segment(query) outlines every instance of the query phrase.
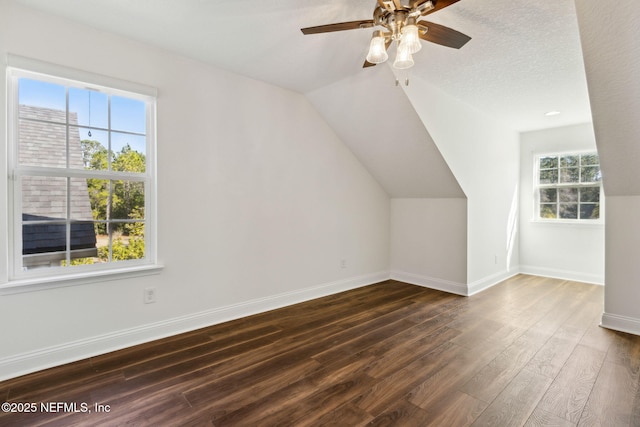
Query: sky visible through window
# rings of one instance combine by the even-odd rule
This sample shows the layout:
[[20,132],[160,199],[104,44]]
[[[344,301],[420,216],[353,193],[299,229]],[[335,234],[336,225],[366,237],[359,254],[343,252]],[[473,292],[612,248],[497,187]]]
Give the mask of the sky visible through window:
[[[118,152],[127,144],[134,150],[146,155],[146,106],[144,101],[112,95],[111,100],[111,148],[113,152]],[[95,128],[108,128],[109,123],[108,102],[108,95],[94,90],[69,87],[69,111],[77,113],[81,140],[95,140],[100,142],[104,147],[108,147],[109,132]],[[20,78],[19,87],[19,104],[65,111],[66,105],[66,91],[65,86],[57,84],[24,78]],[[132,135],[131,133],[144,134],[142,135]]]

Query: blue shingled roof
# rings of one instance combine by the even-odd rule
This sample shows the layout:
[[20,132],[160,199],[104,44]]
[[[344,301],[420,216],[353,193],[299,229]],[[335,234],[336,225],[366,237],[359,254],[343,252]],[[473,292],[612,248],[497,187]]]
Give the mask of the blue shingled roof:
[[[23,254],[25,255],[54,252],[62,252],[66,250],[66,225],[64,219],[23,214],[23,225],[22,229],[23,237]],[[78,222],[71,224],[71,233],[70,238],[71,242],[71,250],[86,249],[91,249],[96,247],[96,237],[93,222]],[[59,223],[24,223],[24,221],[59,221]]]

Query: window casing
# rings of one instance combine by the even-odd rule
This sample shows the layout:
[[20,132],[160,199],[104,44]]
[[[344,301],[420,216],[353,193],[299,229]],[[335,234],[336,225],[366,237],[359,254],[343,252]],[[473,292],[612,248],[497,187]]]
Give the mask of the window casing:
[[603,217],[603,197],[601,184],[602,180],[598,155],[594,152],[580,152],[576,153],[543,154],[535,156],[535,173],[534,182],[535,208],[534,219],[539,220],[545,220],[563,222],[578,222],[582,223],[593,222],[601,222]]
[[10,67],[8,71],[9,85],[8,127],[9,131],[8,151],[10,230],[9,248],[10,260],[9,281],[23,281],[32,278],[60,278],[122,271],[156,264],[155,199],[155,97],[91,83],[91,75],[84,82]]

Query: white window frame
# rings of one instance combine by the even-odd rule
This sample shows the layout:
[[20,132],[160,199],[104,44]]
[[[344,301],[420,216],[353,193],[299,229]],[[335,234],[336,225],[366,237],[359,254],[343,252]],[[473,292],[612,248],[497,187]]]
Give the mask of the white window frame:
[[[576,151],[549,152],[537,153],[533,156],[533,211],[532,222],[555,224],[597,225],[604,225],[604,206],[605,200],[602,182],[602,179],[596,183],[568,183],[546,184],[540,184],[540,158],[555,156],[559,158],[563,156],[570,156],[598,154],[596,150],[580,150]],[[540,217],[540,189],[547,188],[578,187],[583,188],[594,187],[599,186],[599,219],[589,219],[547,218]],[[580,203],[578,202],[578,210]]]
[[[71,69],[26,58],[9,55],[7,71],[7,155],[8,177],[7,199],[8,219],[8,283],[0,285],[0,294],[8,294],[117,279],[158,273],[162,266],[157,263],[157,221],[156,130],[156,90],[145,86]],[[126,260],[101,264],[46,268],[23,271],[21,195],[21,189],[17,184],[22,174],[32,174],[43,171],[47,176],[74,177],[82,178],[95,177],[130,179],[145,182],[145,257],[137,260]],[[146,106],[146,168],[144,174],[138,173],[92,171],[88,172],[66,168],[48,168],[19,165],[17,160],[18,130],[18,79],[23,77],[73,87],[98,91],[143,101]]]

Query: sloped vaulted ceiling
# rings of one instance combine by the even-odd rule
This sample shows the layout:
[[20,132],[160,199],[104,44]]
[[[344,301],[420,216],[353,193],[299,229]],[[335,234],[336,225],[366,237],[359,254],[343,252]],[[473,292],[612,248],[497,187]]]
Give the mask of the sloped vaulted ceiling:
[[428,197],[441,198],[465,197],[463,192],[416,112],[401,88],[392,84],[395,78],[389,67],[383,66],[370,73],[348,78],[334,84],[309,93],[308,97],[342,139],[383,187],[391,197],[406,198]]

